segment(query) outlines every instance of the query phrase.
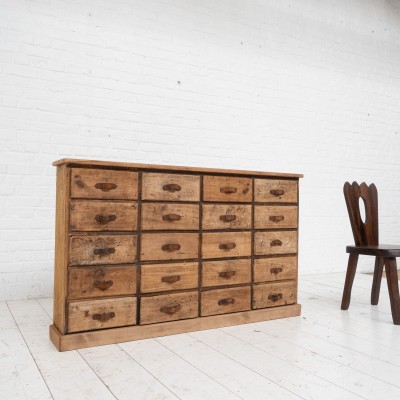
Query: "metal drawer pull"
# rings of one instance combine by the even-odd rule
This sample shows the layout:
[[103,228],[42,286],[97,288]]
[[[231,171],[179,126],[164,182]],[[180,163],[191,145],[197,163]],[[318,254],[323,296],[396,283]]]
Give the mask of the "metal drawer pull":
[[108,289],[113,285],[113,281],[111,280],[107,281],[103,281],[97,280],[94,283],[94,287],[100,290],[104,291]]
[[236,275],[236,271],[230,270],[228,271],[223,271],[219,272],[219,277],[229,279]]
[[181,186],[177,184],[167,184],[163,186],[163,190],[165,191],[172,192],[172,193],[177,191],[181,191]]
[[109,222],[115,221],[117,217],[115,216],[117,215],[99,215],[101,214],[97,215],[96,214],[95,219],[96,221],[101,224],[105,224]]
[[172,284],[177,282],[180,281],[181,277],[180,275],[173,275],[171,276],[165,276],[161,277],[161,282]]
[[231,187],[221,187],[220,190],[221,193],[230,194],[237,193],[237,188]]
[[271,194],[275,196],[280,196],[284,194],[284,190],[271,189],[270,191],[270,195]]
[[106,281],[104,280],[105,274],[104,270],[101,268],[97,269],[94,276],[95,277],[94,286],[94,287],[103,291],[107,290],[109,288],[113,285],[113,281],[111,280]]
[[270,271],[271,273],[276,275],[284,270],[283,269],[282,267],[274,267],[270,269]]
[[103,312],[103,313],[95,314],[92,315],[92,319],[95,320],[102,322],[106,322],[112,318],[116,317],[114,312],[107,312],[109,313]]
[[274,302],[275,302],[282,299],[283,297],[282,293],[278,293],[280,294],[270,294],[268,297],[268,299]]
[[237,245],[233,242],[228,242],[230,243],[222,243],[219,245],[219,249],[228,250],[234,249],[236,246]]
[[117,188],[117,184],[113,183],[103,182],[101,183],[97,183],[95,184],[95,188],[105,192],[112,190]]
[[280,222],[284,220],[284,216],[280,215],[281,216],[270,216],[269,219],[270,221],[274,222],[278,223],[276,222]]
[[226,298],[222,299],[218,301],[218,305],[223,306],[227,305],[231,305],[235,303],[235,299],[233,298]]
[[282,246],[282,241],[280,240],[274,240],[270,242],[270,246],[272,247],[277,246]]
[[218,218],[222,221],[225,222],[232,222],[236,220],[236,215],[222,215]]
[[165,221],[180,221],[182,217],[180,215],[174,214],[169,214],[162,216],[162,220]]
[[172,315],[177,312],[181,309],[181,305],[179,304],[172,306],[164,306],[160,307],[160,312],[165,313],[169,315]]
[[162,246],[162,251],[166,251],[170,252],[179,250],[182,247],[178,244],[166,244]]
[[102,249],[94,249],[93,252],[94,255],[98,255],[100,256],[107,255],[115,253],[115,248],[104,248]]

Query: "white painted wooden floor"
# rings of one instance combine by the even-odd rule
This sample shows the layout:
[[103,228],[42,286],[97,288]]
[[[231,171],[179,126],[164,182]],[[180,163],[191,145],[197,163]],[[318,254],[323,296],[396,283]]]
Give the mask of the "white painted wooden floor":
[[380,306],[370,306],[369,301],[372,276],[360,275],[356,277],[351,306],[348,312],[339,310],[344,273],[306,276],[301,278],[299,298],[303,306],[302,317],[239,326],[61,353],[57,352],[48,338],[48,326],[51,322],[52,299],[0,302],[0,400],[27,399],[63,399],[70,400],[93,399],[112,399],[147,400],[169,399],[202,400],[247,399],[251,400],[332,399],[400,399],[400,327],[392,324],[386,283],[383,279]]

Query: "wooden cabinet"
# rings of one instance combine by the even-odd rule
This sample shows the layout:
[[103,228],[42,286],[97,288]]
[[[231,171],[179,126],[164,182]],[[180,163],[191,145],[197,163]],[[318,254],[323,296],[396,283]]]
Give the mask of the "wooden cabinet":
[[50,328],[50,338],[60,351],[197,330],[299,315],[301,306],[297,304],[298,202],[298,182],[302,175],[138,164],[66,159],[55,162],[57,173],[54,321]]

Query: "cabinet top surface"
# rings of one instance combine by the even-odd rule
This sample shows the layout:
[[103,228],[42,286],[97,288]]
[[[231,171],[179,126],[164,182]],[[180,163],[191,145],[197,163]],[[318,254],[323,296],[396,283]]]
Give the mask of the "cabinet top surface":
[[53,166],[67,165],[69,167],[90,167],[126,169],[126,170],[135,169],[149,170],[167,172],[169,171],[174,172],[181,172],[215,174],[234,175],[257,176],[273,177],[292,178],[303,178],[303,174],[283,173],[259,171],[239,170],[235,170],[211,168],[195,167],[149,164],[122,162],[91,160],[65,158],[53,162]]

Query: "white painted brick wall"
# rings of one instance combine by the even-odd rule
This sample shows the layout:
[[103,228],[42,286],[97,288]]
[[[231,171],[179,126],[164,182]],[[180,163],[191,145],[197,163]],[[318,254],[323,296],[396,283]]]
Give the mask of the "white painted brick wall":
[[[50,165],[53,160],[69,157],[305,173],[306,178],[301,183],[300,273],[344,271],[346,266],[345,246],[352,238],[341,187],[346,180],[364,180],[377,183],[380,193],[381,238],[383,242],[400,242],[400,3],[396,1],[364,0],[279,0],[81,0],[0,0],[0,202],[0,299],[15,299],[50,296],[52,292],[55,189],[55,169]],[[362,269],[372,269],[372,259],[362,263]]]

